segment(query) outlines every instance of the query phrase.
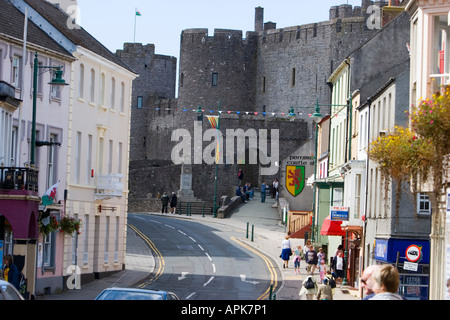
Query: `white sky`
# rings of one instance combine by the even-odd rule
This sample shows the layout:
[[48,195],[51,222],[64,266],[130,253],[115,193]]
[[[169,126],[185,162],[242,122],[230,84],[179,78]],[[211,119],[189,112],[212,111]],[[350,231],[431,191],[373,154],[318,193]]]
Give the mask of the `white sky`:
[[179,57],[179,49],[181,30],[195,28],[208,28],[211,36],[215,28],[242,30],[244,38],[246,31],[254,31],[254,21],[255,7],[260,6],[264,8],[264,22],[272,21],[277,23],[277,28],[281,28],[317,22],[326,21],[329,17],[329,8],[334,5],[349,4],[356,6],[361,6],[361,0],[240,0],[227,0],[223,1],[207,0],[86,0],[78,0],[79,12],[79,24],[112,52],[123,48],[123,42],[134,42],[135,7],[143,15],[136,18],[136,42],[146,44],[150,43],[155,44],[155,49],[157,54]]

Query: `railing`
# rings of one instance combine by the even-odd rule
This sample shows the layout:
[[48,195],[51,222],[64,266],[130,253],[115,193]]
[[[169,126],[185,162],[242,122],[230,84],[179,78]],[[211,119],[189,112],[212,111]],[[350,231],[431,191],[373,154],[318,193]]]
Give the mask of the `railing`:
[[36,169],[24,167],[0,167],[0,189],[13,190],[24,190],[29,191],[38,192],[38,170]]
[[[307,211],[294,211],[290,210],[291,216],[292,221],[291,219],[289,226],[289,233],[293,233],[309,225],[311,225],[312,213],[313,212]],[[293,217],[297,217],[294,220]]]

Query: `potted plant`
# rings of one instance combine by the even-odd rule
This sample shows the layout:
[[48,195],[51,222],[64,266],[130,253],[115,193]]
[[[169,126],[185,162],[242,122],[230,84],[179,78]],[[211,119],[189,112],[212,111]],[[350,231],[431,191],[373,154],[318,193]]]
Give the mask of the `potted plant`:
[[74,217],[64,216],[60,221],[60,228],[61,232],[65,232],[67,234],[71,234],[76,231],[78,233],[79,233],[80,225],[80,220],[73,218]]
[[45,235],[47,235],[52,232],[57,231],[59,228],[59,224],[55,216],[54,216],[50,214],[50,215],[44,218],[41,217],[38,222],[39,232]]

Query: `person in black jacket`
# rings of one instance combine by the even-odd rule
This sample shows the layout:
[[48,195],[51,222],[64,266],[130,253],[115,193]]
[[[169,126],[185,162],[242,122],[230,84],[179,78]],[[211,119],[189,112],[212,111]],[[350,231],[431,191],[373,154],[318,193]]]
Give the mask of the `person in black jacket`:
[[318,262],[318,258],[317,253],[314,249],[313,245],[311,245],[305,255],[305,260],[307,264],[307,273],[313,275],[315,269]]
[[172,192],[172,196],[170,201],[171,213],[174,214],[176,213],[177,200],[177,196],[176,196],[175,192]]
[[162,205],[162,209],[161,213],[167,213],[167,209],[169,201],[169,196],[165,193],[167,192],[164,192],[162,197],[161,198]]

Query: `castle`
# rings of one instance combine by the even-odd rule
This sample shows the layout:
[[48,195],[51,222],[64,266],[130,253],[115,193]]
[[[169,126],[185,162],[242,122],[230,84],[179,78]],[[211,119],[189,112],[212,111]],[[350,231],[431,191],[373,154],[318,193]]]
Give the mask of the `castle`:
[[[282,196],[288,198],[290,207],[295,210],[310,210],[313,196],[307,190],[300,198],[289,197],[284,190],[283,184],[289,159],[312,156],[314,152],[314,125],[308,114],[313,113],[316,102],[323,106],[331,103],[331,92],[327,79],[336,67],[353,51],[378,31],[370,25],[370,6],[384,7],[388,2],[361,0],[361,6],[342,5],[330,7],[328,21],[276,29],[274,22],[264,22],[264,9],[260,7],[255,8],[255,30],[247,32],[244,39],[241,30],[214,29],[214,36],[208,36],[208,29],[188,29],[181,32],[178,95],[175,99],[176,58],[154,54],[154,45],[144,45],[137,43],[125,43],[123,50],[117,50],[116,55],[140,75],[133,83],[130,153],[130,179],[129,212],[149,210],[148,200],[163,192],[172,192],[180,189],[180,165],[173,162],[172,151],[177,142],[172,140],[172,133],[178,129],[184,129],[193,137],[197,120],[203,132],[212,127],[204,116],[220,114],[220,131],[225,134],[227,129],[241,129],[245,132],[250,129],[279,130],[279,157],[277,173],[269,176],[261,176],[261,164],[249,164],[250,142],[246,142],[246,158],[218,165],[218,195],[232,195],[236,186],[236,175],[240,167],[245,171],[245,179],[258,187],[263,181],[270,182],[277,177],[280,181]],[[192,188],[196,197],[211,207],[214,190],[215,165],[192,164]],[[292,107],[297,115],[294,121],[287,116]],[[329,114],[329,107],[321,107],[321,114]],[[313,169],[307,169],[307,177],[313,173]],[[202,110],[201,114],[193,111]]]

